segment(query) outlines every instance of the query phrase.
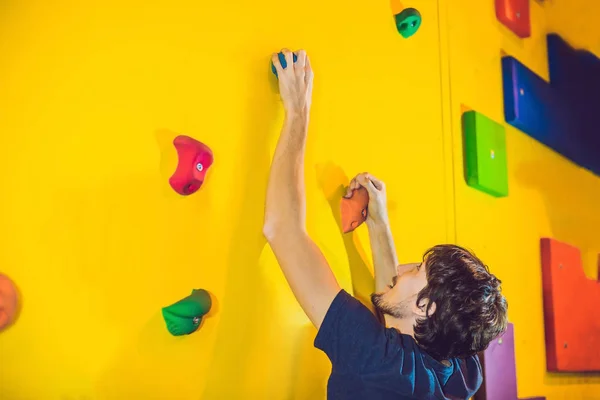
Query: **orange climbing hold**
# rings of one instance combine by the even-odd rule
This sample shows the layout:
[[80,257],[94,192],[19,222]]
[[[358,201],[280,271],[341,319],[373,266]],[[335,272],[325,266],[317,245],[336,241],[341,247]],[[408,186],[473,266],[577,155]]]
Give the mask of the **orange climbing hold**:
[[405,7],[404,6],[400,0],[391,0],[391,4],[392,14],[395,15],[399,14],[403,11]]
[[342,198],[340,206],[341,210],[341,215],[342,229],[344,233],[348,233],[352,231],[362,224],[366,220],[367,214],[367,210],[369,199],[368,192],[363,186],[358,189],[354,190],[351,198]]
[[543,294],[546,346],[547,370],[551,372],[585,372],[600,371],[600,294],[600,281],[587,278],[582,267],[582,261],[579,249],[569,245],[550,238],[542,238],[541,243]]

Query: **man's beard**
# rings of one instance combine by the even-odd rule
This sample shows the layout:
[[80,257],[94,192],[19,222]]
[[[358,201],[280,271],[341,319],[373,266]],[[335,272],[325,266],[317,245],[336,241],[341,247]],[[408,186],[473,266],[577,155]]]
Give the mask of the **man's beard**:
[[395,304],[391,304],[383,299],[385,293],[373,293],[371,296],[371,300],[375,308],[380,312],[385,315],[389,315],[395,318],[401,319],[409,316],[409,312],[408,301],[403,301],[399,303]]

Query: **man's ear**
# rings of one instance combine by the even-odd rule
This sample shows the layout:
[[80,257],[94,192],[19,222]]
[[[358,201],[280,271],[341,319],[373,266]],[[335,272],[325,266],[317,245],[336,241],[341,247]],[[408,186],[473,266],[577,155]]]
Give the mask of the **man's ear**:
[[[414,307],[413,312],[420,317],[425,318],[432,315],[435,312],[436,308],[436,304],[435,302],[429,303],[429,299],[425,298],[418,304],[415,303]],[[430,304],[429,309],[427,314],[427,309],[429,304]]]

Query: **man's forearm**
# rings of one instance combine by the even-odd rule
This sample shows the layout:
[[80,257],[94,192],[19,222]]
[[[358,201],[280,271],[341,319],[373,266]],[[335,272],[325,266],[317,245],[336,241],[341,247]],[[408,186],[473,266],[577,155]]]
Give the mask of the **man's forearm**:
[[304,185],[304,158],[309,118],[307,112],[301,112],[286,114],[284,125],[274,154],[270,172],[266,198],[265,223],[269,229],[293,229],[304,230],[306,226],[306,199]]
[[306,202],[304,184],[304,158],[308,118],[304,115],[288,115],[286,119],[272,162],[267,191],[264,232],[283,273],[299,303],[318,330],[331,303],[340,289],[334,275],[321,251],[306,233]]
[[389,223],[385,222],[367,222],[374,266],[375,286],[377,292],[382,291],[390,284],[393,278],[397,273],[398,259]]

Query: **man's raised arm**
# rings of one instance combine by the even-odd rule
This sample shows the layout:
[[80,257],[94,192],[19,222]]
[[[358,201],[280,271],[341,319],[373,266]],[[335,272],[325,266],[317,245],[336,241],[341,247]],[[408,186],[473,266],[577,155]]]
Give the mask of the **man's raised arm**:
[[267,190],[265,212],[264,233],[287,280],[296,298],[307,315],[314,325],[319,328],[334,298],[341,290],[324,256],[308,235],[306,229],[306,200],[304,184],[304,160],[311,102],[313,82],[313,74],[308,57],[303,49],[297,52],[297,62],[293,62],[290,50],[282,50],[288,65],[284,70],[276,53],[271,59],[278,73],[280,93],[285,110],[285,122],[272,161]]

